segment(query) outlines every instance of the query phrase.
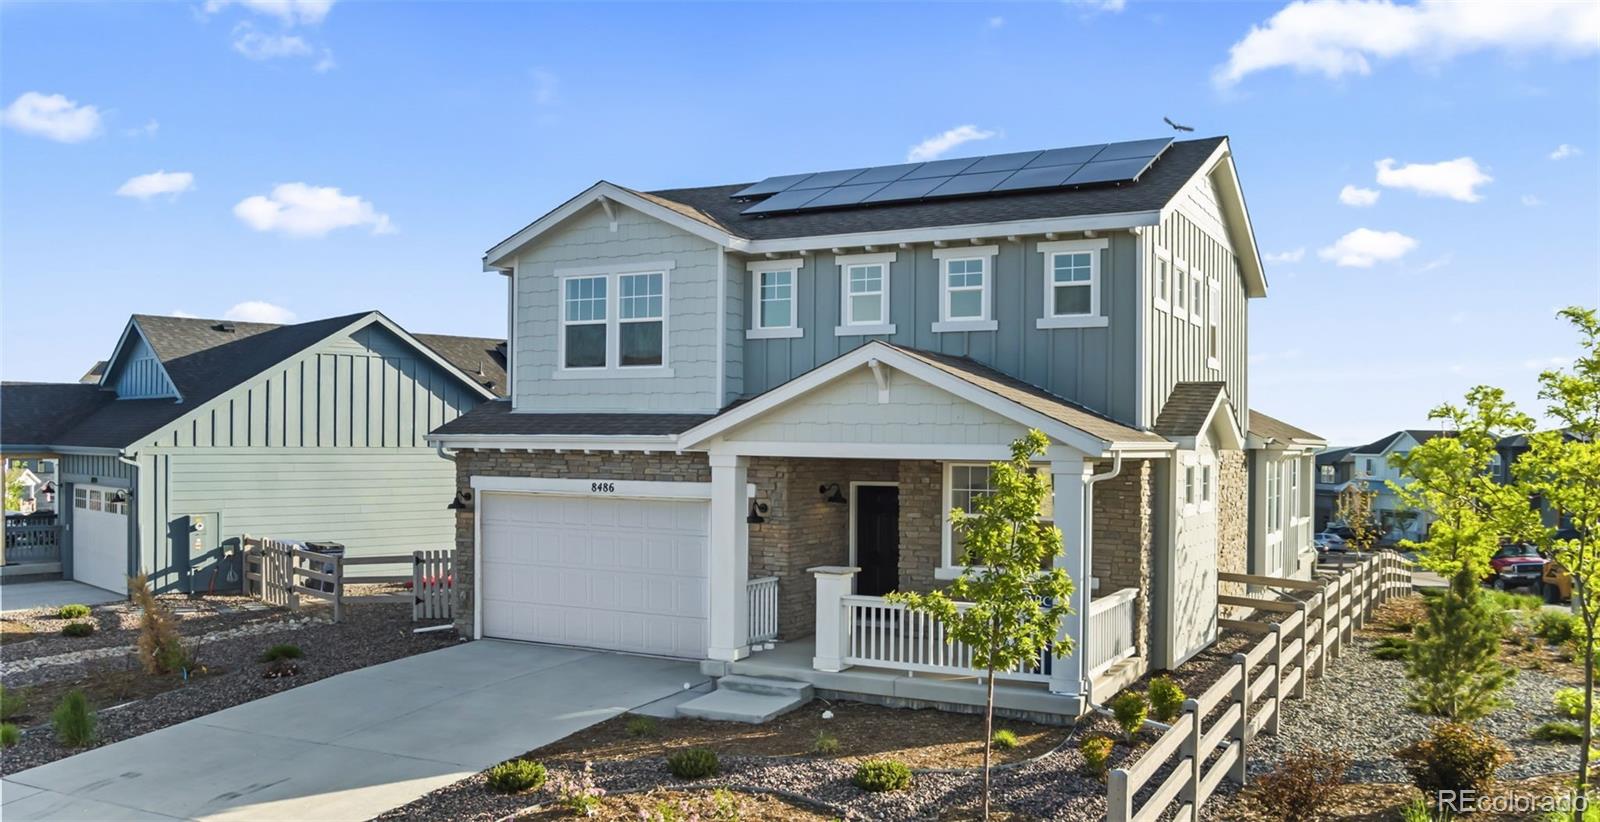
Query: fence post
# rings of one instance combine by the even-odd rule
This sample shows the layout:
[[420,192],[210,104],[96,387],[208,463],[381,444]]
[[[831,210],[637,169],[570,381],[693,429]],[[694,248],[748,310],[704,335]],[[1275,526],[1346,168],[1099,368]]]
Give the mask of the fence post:
[[1356,607],[1352,619],[1352,633],[1357,629],[1364,627],[1367,607],[1368,579],[1368,560],[1363,560],[1354,568],[1353,581],[1357,593],[1355,599]]
[[1129,788],[1129,772],[1121,767],[1110,771],[1107,782],[1107,822],[1129,822],[1132,816],[1132,803],[1133,795]]
[[1250,707],[1249,700],[1250,668],[1245,654],[1239,653],[1233,655],[1232,659],[1240,668],[1241,676],[1234,689],[1233,698],[1240,706],[1241,710],[1234,730],[1230,735],[1239,745],[1238,755],[1230,769],[1230,779],[1240,786],[1246,785],[1246,762],[1249,740],[1249,725]]
[[1342,576],[1335,576],[1329,583],[1329,592],[1328,596],[1334,631],[1332,643],[1328,651],[1334,657],[1338,657],[1341,651],[1343,631],[1343,597],[1344,589],[1342,585]]
[[[1205,758],[1199,750],[1199,745],[1202,734],[1202,725],[1198,702],[1192,698],[1184,702],[1183,708],[1184,716],[1179,720],[1189,726],[1188,734],[1180,749],[1182,755],[1188,759],[1187,764],[1190,771],[1187,784],[1180,793],[1180,797],[1191,807],[1190,820],[1198,820],[1199,804],[1198,793],[1204,771],[1203,765]],[[1177,767],[1184,767],[1185,763],[1180,761]]]
[[1274,623],[1271,627],[1271,650],[1267,659],[1272,669],[1273,682],[1268,692],[1272,700],[1272,713],[1266,732],[1275,736],[1279,733],[1282,708],[1282,688],[1283,678],[1281,625]]
[[344,591],[343,573],[344,567],[344,561],[343,554],[334,555],[333,570],[334,578],[333,605],[334,623],[342,622],[342,603]]
[[1293,689],[1293,696],[1299,700],[1305,697],[1307,682],[1311,674],[1308,664],[1309,651],[1312,640],[1310,630],[1312,617],[1306,603],[1301,601],[1298,605],[1298,612],[1301,618],[1299,630],[1301,643],[1297,661],[1300,675]]
[[412,620],[417,621],[424,618],[423,601],[424,592],[423,585],[423,575],[424,554],[422,550],[413,551],[412,584],[413,613]]
[[297,589],[298,574],[300,558],[293,548],[288,546],[282,546],[283,554],[286,560],[287,577],[286,582],[288,594],[289,606],[292,611],[299,611],[299,593]]

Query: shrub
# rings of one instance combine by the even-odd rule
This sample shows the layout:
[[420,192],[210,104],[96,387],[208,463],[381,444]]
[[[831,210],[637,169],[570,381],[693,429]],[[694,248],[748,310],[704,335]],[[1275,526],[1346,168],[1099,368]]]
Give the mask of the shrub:
[[95,627],[94,623],[86,622],[74,622],[66,624],[62,627],[60,632],[63,636],[80,638],[92,635],[95,631]]
[[136,605],[141,609],[140,626],[137,647],[138,655],[146,672],[155,675],[175,673],[190,666],[190,658],[183,646],[171,613],[155,597],[150,589],[146,574],[142,573],[129,580],[130,593]]
[[1374,658],[1382,660],[1406,660],[1410,657],[1411,641],[1408,637],[1387,636],[1379,639],[1371,653]]
[[666,759],[670,771],[676,778],[691,780],[706,778],[717,774],[720,770],[720,764],[717,756],[713,751],[703,748],[689,748],[672,752]]
[[304,652],[295,644],[275,644],[268,648],[259,655],[258,662],[263,663],[269,663],[302,658]]
[[1533,594],[1515,593],[1497,590],[1483,591],[1490,603],[1495,609],[1508,612],[1524,612],[1532,614],[1542,611],[1544,603],[1541,597]]
[[1124,691],[1112,700],[1110,706],[1116,721],[1128,738],[1132,739],[1142,727],[1149,710],[1149,703],[1143,695],[1132,691]]
[[542,764],[524,759],[512,759],[493,766],[487,773],[488,786],[497,793],[508,794],[520,793],[537,789],[545,783],[547,776],[546,768]]
[[1510,758],[1508,751],[1496,738],[1465,724],[1445,722],[1435,725],[1430,737],[1403,748],[1395,754],[1412,778],[1414,784],[1426,795],[1438,795],[1439,791],[1487,790],[1493,780],[1495,771]]
[[908,766],[897,760],[880,759],[863,761],[857,767],[852,779],[853,785],[870,792],[885,792],[905,790],[911,785],[912,773]]
[[9,723],[0,723],[0,747],[8,748],[18,743],[21,737],[21,732],[17,725]]
[[8,720],[19,714],[23,708],[25,701],[22,696],[8,691],[0,684],[0,721]]
[[57,612],[57,617],[64,620],[76,619],[89,616],[91,613],[91,609],[88,605],[82,604],[69,604],[60,607]]
[[1583,713],[1585,700],[1585,695],[1583,689],[1572,687],[1559,689],[1554,695],[1553,702],[1558,712],[1571,719],[1580,719]]
[[1469,572],[1460,572],[1452,579],[1449,594],[1429,602],[1428,621],[1416,628],[1406,671],[1411,687],[1411,707],[1422,713],[1444,717],[1453,722],[1471,721],[1488,715],[1505,703],[1499,693],[1510,683],[1513,671],[1499,660],[1504,627],[1487,593],[1482,590]]
[[822,731],[819,731],[813,743],[813,753],[820,755],[833,755],[839,752],[841,745],[837,737]]
[[[1449,822],[1453,817],[1445,810],[1440,810],[1437,815],[1432,812],[1424,798],[1418,797],[1401,808],[1401,822]],[[1567,817],[1568,822],[1571,817]]]
[[1010,750],[1016,748],[1020,743],[1016,733],[1008,729],[1001,729],[994,732],[992,738],[993,747],[1003,750]]
[[1170,676],[1162,675],[1151,680],[1149,687],[1149,702],[1156,719],[1162,722],[1170,723],[1178,717],[1187,698],[1186,692]]
[[660,728],[659,723],[655,718],[647,716],[638,715],[628,718],[625,728],[629,736],[636,737],[645,737],[654,736],[659,733]]
[[1110,757],[1114,747],[1114,741],[1109,736],[1085,736],[1079,743],[1079,751],[1084,757],[1086,766],[1091,773],[1098,777],[1104,777]]
[[1578,743],[1582,741],[1583,730],[1581,725],[1572,722],[1560,721],[1550,721],[1539,725],[1529,734],[1536,740],[1555,742]]
[[560,804],[573,815],[585,817],[593,815],[600,805],[606,792],[595,784],[591,762],[585,762],[582,771],[575,774],[559,771],[549,777],[551,789]]
[[58,741],[66,747],[83,747],[93,741],[96,718],[89,706],[87,698],[81,690],[76,689],[67,693],[52,714],[52,720]]
[[1269,813],[1288,822],[1307,822],[1321,817],[1338,789],[1344,783],[1350,757],[1337,749],[1326,752],[1303,749],[1288,754],[1275,769],[1257,779],[1257,799]]

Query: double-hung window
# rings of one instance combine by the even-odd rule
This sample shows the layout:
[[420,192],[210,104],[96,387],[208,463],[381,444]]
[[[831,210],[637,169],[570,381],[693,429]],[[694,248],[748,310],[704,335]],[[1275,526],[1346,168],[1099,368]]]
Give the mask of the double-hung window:
[[[943,485],[945,493],[943,510],[947,513],[943,523],[941,567],[935,571],[935,576],[942,579],[951,579],[959,571],[963,552],[962,536],[954,531],[953,525],[948,518],[948,512],[955,508],[969,514],[976,514],[978,500],[993,492],[991,469],[988,463],[945,463]],[[1042,503],[1039,514],[1040,520],[1051,521],[1054,515],[1054,495],[1048,495]],[[1037,467],[1031,470],[1048,470]]]
[[1185,263],[1180,259],[1175,262],[1172,290],[1172,312],[1178,319],[1184,319],[1187,315],[1189,309],[1188,290],[1188,269]]
[[1282,465],[1275,460],[1268,460],[1266,475],[1266,528],[1269,533],[1277,533],[1281,527],[1282,502],[1281,493]]
[[1287,462],[1288,481],[1288,521],[1291,526],[1295,525],[1300,515],[1300,464],[1298,459]]
[[1190,272],[1189,284],[1190,288],[1190,301],[1189,320],[1195,326],[1201,325],[1205,309],[1205,279],[1203,274],[1198,268]]
[[992,315],[993,268],[998,246],[982,246],[967,248],[937,248],[932,253],[940,268],[940,317],[933,327],[934,332],[979,331],[995,330],[997,326]]
[[1035,323],[1040,328],[1064,328],[1104,326],[1108,320],[1100,311],[1100,257],[1109,244],[1105,239],[1041,242],[1038,247],[1044,258],[1044,316]]
[[745,337],[752,339],[797,338],[804,334],[798,326],[797,309],[797,288],[802,260],[784,260],[763,260],[749,263],[747,267],[751,274],[751,321]]
[[664,274],[659,272],[618,275],[619,365],[623,367],[658,366],[663,365],[664,323]]
[[667,368],[668,324],[666,313],[671,262],[667,261],[647,267],[636,266],[609,271],[599,268],[557,270],[560,297],[558,351],[556,379],[639,376],[639,369],[651,369],[650,375],[671,376]]
[[895,252],[884,253],[841,256],[835,259],[841,270],[841,325],[835,328],[838,335],[883,335],[896,333],[889,316],[890,296],[890,267],[896,256]]
[[1154,305],[1161,310],[1169,310],[1170,302],[1169,303],[1172,275],[1172,263],[1166,251],[1158,247],[1156,250],[1154,268]]
[[604,275],[571,277],[564,280],[563,315],[563,368],[571,369],[606,368],[608,359],[608,277]]
[[1186,506],[1194,506],[1197,501],[1196,465],[1190,464],[1185,466],[1184,471],[1184,502]]
[[1221,301],[1220,282],[1216,280],[1211,280],[1209,289],[1210,295],[1206,317],[1206,331],[1208,366],[1214,369],[1220,368],[1220,305]]
[[1202,503],[1210,503],[1212,499],[1213,489],[1212,481],[1213,477],[1213,466],[1208,462],[1201,464],[1200,471],[1200,499]]

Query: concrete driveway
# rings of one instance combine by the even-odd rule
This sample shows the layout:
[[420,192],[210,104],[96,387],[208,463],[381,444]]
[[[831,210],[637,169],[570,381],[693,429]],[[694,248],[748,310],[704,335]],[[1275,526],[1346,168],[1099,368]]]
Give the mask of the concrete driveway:
[[0,815],[8,822],[37,819],[366,820],[500,761],[621,713],[665,699],[680,698],[685,685],[706,681],[694,663],[487,640],[468,643],[340,675],[10,776],[0,786]]
[[14,583],[0,587],[0,610],[11,611],[39,608],[58,608],[64,605],[77,603],[95,605],[126,600],[126,594],[121,594],[72,580],[51,580],[38,582]]

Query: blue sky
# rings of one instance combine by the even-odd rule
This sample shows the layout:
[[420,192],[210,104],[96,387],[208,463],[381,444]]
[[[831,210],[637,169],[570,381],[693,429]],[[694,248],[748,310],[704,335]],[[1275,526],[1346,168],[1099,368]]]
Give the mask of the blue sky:
[[312,318],[377,307],[413,331],[503,334],[503,281],[479,270],[482,251],[601,177],[640,189],[744,181],[787,172],[900,161],[921,142],[950,132],[975,138],[946,150],[954,156],[1164,135],[1163,115],[1232,139],[1272,291],[1251,306],[1252,405],[1345,443],[1424,424],[1426,409],[1480,382],[1499,384],[1533,408],[1535,372],[1573,354],[1573,337],[1551,317],[1558,305],[1600,302],[1600,12],[1584,4],[1521,4],[1456,13],[1443,5],[1327,0],[1295,4],[1074,3],[895,5],[582,5],[219,0],[203,3],[0,5],[0,367],[6,380],[72,380],[109,351],[130,312]]

